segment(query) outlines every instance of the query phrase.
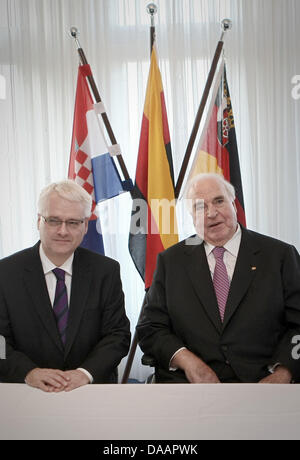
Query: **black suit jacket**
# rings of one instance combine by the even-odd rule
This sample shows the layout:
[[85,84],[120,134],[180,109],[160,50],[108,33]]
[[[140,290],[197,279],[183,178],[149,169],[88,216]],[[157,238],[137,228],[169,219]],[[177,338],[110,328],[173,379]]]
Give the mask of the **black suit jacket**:
[[300,333],[300,257],[294,247],[278,240],[248,230],[242,229],[242,238],[234,273],[229,292],[223,325],[220,319],[215,293],[203,244],[190,245],[191,239],[177,244],[159,255],[153,283],[147,295],[146,304],[137,328],[139,342],[143,352],[154,356],[158,364],[156,371],[157,380],[161,382],[187,382],[184,374],[180,369],[175,372],[169,371],[169,362],[174,353],[181,347],[186,347],[198,356],[212,368],[222,381],[257,382],[268,374],[268,366],[277,363],[281,363],[290,369],[295,380],[300,381],[300,361],[292,358],[292,338]]
[[65,349],[63,346],[56,325],[39,254],[39,243],[33,247],[17,253],[0,261],[0,334],[6,338],[6,360],[0,360],[0,381],[23,383],[26,375],[30,370],[36,367],[66,370],[83,367],[94,377],[94,383],[106,383],[114,381],[115,370],[122,358],[127,354],[130,342],[129,322],[125,314],[124,300],[119,271],[119,265],[116,261],[81,248],[77,249],[74,254],[71,292]]

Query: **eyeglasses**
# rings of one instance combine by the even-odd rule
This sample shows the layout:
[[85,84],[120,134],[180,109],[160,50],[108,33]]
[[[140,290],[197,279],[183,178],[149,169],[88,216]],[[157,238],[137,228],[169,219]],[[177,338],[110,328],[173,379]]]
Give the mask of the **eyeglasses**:
[[84,223],[85,219],[76,219],[62,220],[51,217],[47,217],[41,216],[46,224],[53,228],[57,228],[61,226],[64,222],[68,228],[72,230],[78,229],[83,223]]
[[[210,208],[209,207],[207,204],[205,204],[203,199],[197,199],[195,204],[194,205],[194,211],[198,213],[199,212],[208,213]],[[214,209],[220,209],[225,205],[225,201],[223,197],[221,197],[216,199],[211,203],[211,207],[212,205]]]

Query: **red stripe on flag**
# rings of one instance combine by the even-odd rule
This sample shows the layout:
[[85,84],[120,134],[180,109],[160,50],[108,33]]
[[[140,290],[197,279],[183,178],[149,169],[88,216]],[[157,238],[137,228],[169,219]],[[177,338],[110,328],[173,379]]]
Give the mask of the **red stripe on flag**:
[[104,253],[102,237],[98,232],[96,225],[97,216],[94,211],[96,207],[94,191],[94,185],[92,168],[90,155],[85,150],[84,144],[88,136],[88,128],[86,116],[87,112],[93,109],[93,101],[86,78],[92,74],[91,69],[89,65],[81,65],[78,69],[78,73],[76,90],[74,114],[71,149],[69,162],[68,177],[83,187],[92,197],[92,213],[89,220],[94,222],[89,222],[88,232],[83,239],[82,246],[99,253]]
[[80,66],[80,70],[83,76],[86,77],[92,76],[92,73],[91,68],[89,64],[85,64]]
[[148,183],[148,149],[149,127],[149,121],[144,113],[143,115],[139,147],[138,158],[137,162],[138,166],[136,173],[136,183],[139,189],[145,198],[147,197]]
[[[144,239],[138,231],[133,230],[137,233],[131,233],[129,237],[129,245],[130,253],[137,268],[144,280],[146,290],[151,284],[156,262],[157,254],[178,241],[177,226],[175,232],[159,234],[162,229],[162,224],[151,208],[153,201],[167,200],[171,203],[174,199],[174,185],[172,159],[170,144],[170,139],[165,102],[160,73],[157,61],[155,47],[152,51],[151,62],[146,93],[143,115],[137,164],[134,194],[137,198],[144,199],[147,207],[148,227],[148,232]],[[134,207],[132,215],[132,223],[138,218]],[[176,221],[172,215],[169,220]]]
[[74,117],[72,139],[70,158],[69,164],[68,177],[74,179],[75,179],[76,175],[75,168],[75,161],[77,156],[76,141],[78,146],[82,145],[88,134],[88,130],[86,118],[86,111],[93,109],[93,101],[88,88],[85,76],[91,74],[91,70],[89,65],[85,65],[83,66],[79,66],[78,71],[78,75],[76,95],[75,102]]
[[236,195],[236,203],[238,220],[242,225],[246,226],[246,222],[240,168],[234,121],[230,95],[226,75],[226,70],[224,61],[220,67],[219,74],[216,79],[211,102],[192,166],[188,177],[186,183],[197,174],[213,172],[221,174],[235,187]]
[[219,108],[215,104],[212,110],[211,116],[201,150],[205,151],[211,155],[216,158],[218,166],[222,169],[224,178],[230,182],[229,156],[229,154],[227,150],[224,146],[220,144],[218,134],[218,130],[217,117]]

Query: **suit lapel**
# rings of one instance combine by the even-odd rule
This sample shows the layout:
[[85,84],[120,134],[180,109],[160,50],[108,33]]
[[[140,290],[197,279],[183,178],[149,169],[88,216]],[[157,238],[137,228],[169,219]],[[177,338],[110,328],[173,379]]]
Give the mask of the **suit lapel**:
[[225,313],[224,321],[222,325],[220,317],[215,293],[205,251],[204,245],[199,242],[195,245],[187,246],[185,251],[187,258],[187,270],[195,291],[200,300],[202,305],[210,319],[220,334],[226,327],[230,320],[250,286],[254,278],[259,267],[258,257],[260,249],[255,240],[247,230],[242,227],[242,238],[233,277],[230,288]]
[[202,305],[211,321],[219,332],[221,334],[222,326],[215,293],[210,272],[204,247],[204,245],[199,243],[195,245],[186,246],[185,253],[187,257],[187,271],[192,282],[193,287]]
[[32,300],[32,305],[49,335],[61,351],[63,351],[63,347],[59,335],[50,300],[39,254],[39,243],[32,248],[26,265],[24,268],[24,284]]
[[85,261],[79,247],[74,254],[72,277],[72,281],[70,301],[68,322],[66,336],[65,353],[65,357],[67,356],[70,350],[78,331],[83,313],[85,309],[90,288],[91,280],[91,267],[89,263]]
[[239,251],[233,276],[230,288],[224,317],[223,328],[225,328],[234,313],[238,307],[249,288],[256,274],[258,268],[258,254],[260,250],[248,231],[242,228],[242,237]]

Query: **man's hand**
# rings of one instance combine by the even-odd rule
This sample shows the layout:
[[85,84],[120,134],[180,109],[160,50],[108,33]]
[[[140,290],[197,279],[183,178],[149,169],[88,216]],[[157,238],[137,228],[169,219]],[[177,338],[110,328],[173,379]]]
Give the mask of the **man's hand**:
[[70,391],[81,386],[85,385],[90,383],[89,379],[85,373],[80,370],[76,369],[78,370],[73,370],[65,371],[64,374],[68,379],[68,383],[66,387],[65,386],[64,391]]
[[213,370],[208,366],[199,358],[189,350],[185,349],[178,352],[174,357],[170,365],[175,368],[179,368],[184,370],[186,377],[190,383],[220,383],[219,379]]
[[25,382],[29,385],[38,388],[46,392],[53,392],[70,391],[74,389],[87,384],[90,383],[89,379],[82,371],[78,370],[63,371],[55,369],[49,369],[35,368],[26,375]]
[[276,367],[275,371],[260,381],[259,383],[280,384],[287,384],[291,383],[292,377],[292,375],[290,371],[285,367],[280,365],[281,366]]
[[40,389],[46,392],[57,392],[64,391],[68,384],[70,379],[64,371],[59,370],[55,369],[51,369],[35,368],[28,373],[24,381],[29,385]]

